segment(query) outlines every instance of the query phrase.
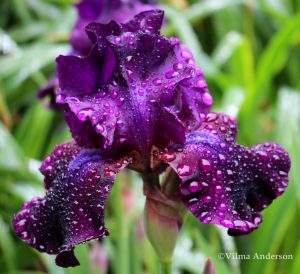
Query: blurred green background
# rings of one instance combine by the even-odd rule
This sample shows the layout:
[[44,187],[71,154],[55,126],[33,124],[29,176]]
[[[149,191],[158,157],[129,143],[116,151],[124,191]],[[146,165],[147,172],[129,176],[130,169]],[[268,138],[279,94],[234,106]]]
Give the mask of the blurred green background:
[[[212,225],[203,225],[189,215],[180,236],[174,257],[174,273],[201,273],[205,259],[209,256],[213,259],[218,273],[223,274],[269,274],[280,273],[300,274],[300,268],[300,125],[300,0],[210,0],[202,1],[170,0],[161,2],[169,20],[163,33],[168,36],[177,36],[192,49],[198,64],[203,68],[211,91],[215,98],[214,110],[225,112],[238,118],[239,130],[239,143],[249,145],[265,141],[279,142],[289,153],[292,159],[292,170],[290,174],[290,185],[285,193],[263,212],[264,220],[259,229],[251,234],[240,238],[232,238],[226,235],[226,230]],[[143,232],[143,208],[142,183],[135,174],[122,174],[115,186],[108,205],[106,223],[112,235],[102,241],[85,244],[76,248],[76,253],[81,263],[80,267],[66,270],[56,267],[53,257],[38,253],[16,238],[11,227],[11,219],[25,201],[36,195],[43,195],[43,179],[38,172],[40,161],[58,144],[71,138],[61,114],[45,109],[45,103],[36,99],[36,91],[44,85],[54,72],[56,55],[68,53],[68,39],[70,31],[76,19],[76,13],[72,5],[73,0],[0,0],[0,198],[0,273],[19,274],[32,274],[49,273],[54,274],[105,273],[124,274],[159,273],[157,259]],[[218,258],[219,252],[230,252],[240,254],[285,254],[294,256],[292,260],[243,260]],[[130,180],[129,185],[123,182]]]

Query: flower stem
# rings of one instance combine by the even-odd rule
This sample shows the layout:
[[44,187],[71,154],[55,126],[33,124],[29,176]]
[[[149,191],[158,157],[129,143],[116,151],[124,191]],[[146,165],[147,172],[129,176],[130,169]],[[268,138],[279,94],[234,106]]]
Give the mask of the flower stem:
[[[144,186],[144,193],[146,197],[145,210],[145,232],[151,244],[154,249],[159,260],[161,270],[161,274],[172,274],[172,259],[178,236],[182,222],[182,218],[180,210],[180,205],[178,202],[171,199],[163,193],[159,180],[158,174],[149,172],[143,176]],[[170,194],[173,194],[173,191],[170,187]]]
[[172,274],[172,261],[160,261],[161,269],[161,274]]

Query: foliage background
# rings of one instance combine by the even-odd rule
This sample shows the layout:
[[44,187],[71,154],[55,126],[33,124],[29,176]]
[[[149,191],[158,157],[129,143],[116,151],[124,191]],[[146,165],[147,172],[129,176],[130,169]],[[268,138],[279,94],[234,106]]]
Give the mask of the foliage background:
[[[225,274],[282,273],[298,274],[300,270],[299,218],[300,200],[300,58],[300,0],[207,0],[191,1],[170,0],[163,3],[168,19],[168,25],[163,32],[168,36],[175,35],[191,48],[199,65],[203,68],[211,91],[215,99],[214,110],[222,111],[237,117],[239,125],[239,143],[249,145],[269,140],[277,142],[287,149],[292,159],[292,167],[290,185],[284,195],[273,203],[263,214],[265,220],[257,231],[248,236],[234,239],[227,236],[225,231],[213,225],[203,225],[189,215],[175,251],[174,273],[201,273],[205,258],[211,256],[219,273]],[[110,198],[107,213],[107,225],[112,234],[100,244],[96,242],[79,246],[76,251],[81,263],[80,267],[66,270],[56,267],[53,258],[36,252],[16,238],[11,228],[11,216],[19,210],[24,201],[35,195],[43,195],[42,178],[37,171],[41,160],[57,145],[71,137],[60,113],[55,113],[44,108],[45,102],[36,100],[36,91],[43,86],[55,70],[55,56],[69,52],[68,37],[77,15],[71,5],[74,0],[0,0],[0,203],[0,273],[19,274],[42,274],[112,273],[123,274],[158,273],[158,265],[155,255],[142,230],[143,199],[140,179],[134,174],[121,175]],[[292,254],[293,260],[230,260],[218,258],[218,253],[227,251],[242,254]]]

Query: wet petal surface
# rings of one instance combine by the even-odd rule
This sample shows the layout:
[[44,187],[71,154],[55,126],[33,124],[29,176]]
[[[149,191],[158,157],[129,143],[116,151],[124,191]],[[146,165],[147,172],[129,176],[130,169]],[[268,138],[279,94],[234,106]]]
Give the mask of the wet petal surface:
[[104,211],[106,202],[114,181],[116,173],[127,165],[127,160],[121,160],[108,163],[103,160],[101,154],[96,150],[80,149],[73,141],[65,144],[57,146],[52,154],[46,158],[42,165],[41,170],[45,177],[45,187],[47,191],[45,197],[41,198],[34,198],[23,206],[21,211],[14,216],[13,223],[16,234],[24,241],[34,247],[39,251],[57,255],[56,262],[59,266],[66,267],[79,265],[79,263],[73,253],[74,246],[89,240],[103,237],[108,235],[108,231],[104,226]]
[[144,4],[137,0],[129,0],[124,1],[120,0],[83,0],[76,5],[78,13],[78,19],[75,25],[71,34],[70,42],[73,48],[77,54],[83,56],[88,54],[92,44],[85,32],[85,28],[89,23],[93,22],[104,23],[104,24],[108,23],[112,20],[122,23],[124,23],[132,18],[136,14],[143,11],[148,10],[155,8],[156,5]]
[[249,148],[236,144],[237,129],[235,120],[224,114],[211,113],[206,116],[205,120],[198,131],[188,135],[184,147],[176,147],[160,154],[160,158],[171,166],[182,180],[181,189],[183,200],[187,208],[203,223],[215,223],[229,228],[228,234],[236,236],[248,233],[257,228],[262,219],[259,213],[265,208],[277,197],[283,193],[288,184],[288,174],[290,167],[290,162],[287,152],[277,144],[271,143],[260,144]]
[[[151,150],[152,146],[163,147],[171,142],[178,143],[184,143],[185,133],[197,129],[200,125],[204,116],[208,113],[213,101],[206,84],[202,71],[196,66],[191,52],[175,38],[168,39],[160,35],[159,31],[163,20],[163,11],[156,10],[143,12],[127,23],[122,25],[112,23],[105,25],[93,23],[86,28],[90,37],[97,45],[91,55],[84,58],[63,56],[58,59],[58,74],[60,82],[60,89],[57,101],[66,105],[66,118],[75,139],[81,146],[99,147],[103,149],[119,148],[122,144],[146,154]],[[101,63],[101,67],[108,67],[104,63],[103,55],[107,56],[109,52],[109,56],[105,63],[109,64],[110,77],[105,77],[106,81],[101,81],[101,69],[94,69],[96,64]],[[83,70],[87,68],[80,76],[80,68]],[[87,86],[91,78],[94,82]],[[87,133],[93,138],[87,137]],[[86,75],[87,80],[83,81]]]

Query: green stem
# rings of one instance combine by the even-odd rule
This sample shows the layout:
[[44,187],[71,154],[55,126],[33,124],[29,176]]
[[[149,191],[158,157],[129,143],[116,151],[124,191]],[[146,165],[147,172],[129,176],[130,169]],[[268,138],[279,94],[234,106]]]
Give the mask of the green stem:
[[165,261],[167,262],[160,261],[161,269],[161,274],[172,274],[172,261]]

